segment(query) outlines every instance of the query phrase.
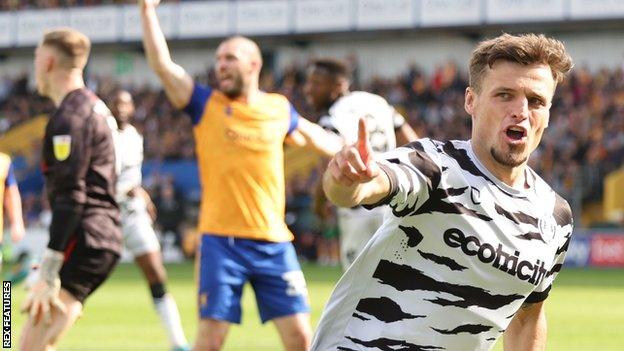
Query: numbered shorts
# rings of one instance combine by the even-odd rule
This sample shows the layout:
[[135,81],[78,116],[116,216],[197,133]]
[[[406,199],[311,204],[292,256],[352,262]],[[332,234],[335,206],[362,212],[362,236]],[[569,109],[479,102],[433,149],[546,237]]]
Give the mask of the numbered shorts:
[[203,234],[199,249],[199,287],[198,298],[200,318],[204,319],[208,318],[236,323],[241,322],[241,308],[240,301],[244,284],[248,281],[254,290],[261,320],[263,323],[274,318],[309,312],[308,294],[304,277],[297,259],[293,245],[289,242],[278,243]]
[[122,230],[124,243],[124,247],[135,257],[140,256],[147,253],[160,251],[160,245],[153,227],[152,221],[145,208],[138,207],[134,209],[122,209]]

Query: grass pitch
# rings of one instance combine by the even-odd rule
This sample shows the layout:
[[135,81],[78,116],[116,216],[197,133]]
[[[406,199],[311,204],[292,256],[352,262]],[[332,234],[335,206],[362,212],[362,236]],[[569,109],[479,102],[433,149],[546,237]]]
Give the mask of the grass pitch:
[[[564,351],[585,350],[618,351],[624,350],[624,270],[596,270],[564,269],[558,278],[547,303],[549,329],[547,349]],[[58,350],[79,351],[149,351],[168,350],[168,344],[163,330],[152,306],[148,289],[138,269],[133,264],[121,264],[107,283],[87,301],[84,315],[63,339]],[[243,297],[243,325],[231,328],[225,347],[225,351],[272,351],[281,349],[278,335],[272,324],[262,325],[259,320],[252,290],[247,287]],[[189,340],[193,340],[196,328],[196,297],[192,263],[167,265],[169,276],[168,288],[178,303],[185,332]],[[312,323],[316,326],[322,310],[340,274],[340,269],[307,265],[303,267],[308,283],[312,307]],[[24,316],[19,314],[19,308],[26,294],[21,284],[12,289],[12,347],[16,350]],[[502,341],[494,350],[502,351]]]

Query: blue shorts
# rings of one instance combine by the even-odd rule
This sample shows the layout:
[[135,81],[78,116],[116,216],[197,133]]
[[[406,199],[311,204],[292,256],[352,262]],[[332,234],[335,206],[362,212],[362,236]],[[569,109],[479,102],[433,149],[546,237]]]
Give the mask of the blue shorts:
[[254,290],[262,323],[278,317],[309,312],[308,294],[304,277],[297,259],[293,245],[289,242],[278,243],[203,234],[201,238],[199,250],[199,311],[201,319],[215,319],[239,324],[241,320],[241,310],[240,301],[244,284],[249,281]]

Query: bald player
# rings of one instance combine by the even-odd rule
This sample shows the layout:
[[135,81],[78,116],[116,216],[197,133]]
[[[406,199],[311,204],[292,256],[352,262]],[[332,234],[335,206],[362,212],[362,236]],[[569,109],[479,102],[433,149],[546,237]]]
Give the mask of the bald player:
[[285,198],[283,143],[305,146],[323,155],[332,155],[341,148],[341,139],[299,116],[285,96],[259,91],[258,82],[262,61],[259,47],[250,39],[238,36],[227,39],[220,44],[216,53],[216,73],[219,87],[213,89],[194,83],[190,75],[172,60],[155,12],[156,0],[140,1],[143,26],[143,42],[149,64],[159,77],[170,101],[176,107],[185,110],[192,119],[202,188],[202,195],[198,229],[202,234],[198,255],[199,261],[199,325],[194,350],[221,350],[231,323],[240,323],[241,311],[240,300],[244,284],[250,282],[254,290],[262,322],[273,321],[286,350],[308,350],[310,342],[309,308],[306,284],[291,243],[293,236],[284,222]]

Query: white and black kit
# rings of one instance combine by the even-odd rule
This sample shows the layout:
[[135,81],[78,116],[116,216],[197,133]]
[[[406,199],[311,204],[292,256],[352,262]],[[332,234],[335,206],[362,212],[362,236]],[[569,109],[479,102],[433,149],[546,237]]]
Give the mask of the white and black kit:
[[323,314],[314,338],[312,350],[490,350],[524,302],[533,303],[546,299],[554,279],[561,268],[572,231],[572,216],[569,204],[558,195],[530,168],[526,169],[526,189],[520,190],[508,186],[497,179],[475,157],[470,141],[449,141],[444,143],[428,139],[422,139],[383,155],[380,166],[390,179],[391,193],[375,206],[388,204],[392,212],[339,282]]
[[133,189],[140,188],[142,183],[142,176],[141,169],[143,158],[143,138],[132,125],[127,125],[117,132],[116,145],[118,158],[119,174],[117,184],[117,198],[121,211],[122,230],[125,248],[135,257],[151,252],[160,252],[160,246],[153,225],[152,220],[148,213],[145,199],[141,196],[131,196]]

